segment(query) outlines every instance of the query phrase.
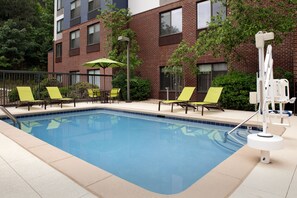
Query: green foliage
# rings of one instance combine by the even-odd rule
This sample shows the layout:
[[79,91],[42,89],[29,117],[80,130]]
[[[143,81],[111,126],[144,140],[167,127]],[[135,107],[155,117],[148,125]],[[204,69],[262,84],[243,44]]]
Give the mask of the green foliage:
[[254,110],[254,105],[249,104],[249,92],[256,91],[256,75],[239,72],[229,72],[228,74],[221,76],[216,77],[212,82],[212,86],[217,86],[224,87],[221,97],[220,101],[222,105],[224,108],[242,110]]
[[166,74],[169,74],[179,76],[181,77],[183,73],[183,69],[182,66],[167,66],[163,68],[163,72]]
[[263,1],[255,0],[228,0],[227,6],[229,10],[227,18],[223,21],[221,16],[213,18],[207,29],[199,33],[199,36],[194,46],[197,55],[200,56],[210,51],[217,57],[224,57],[229,62],[244,57],[244,54],[240,54],[237,50],[241,44],[248,43],[254,43],[255,34],[259,31],[275,32],[275,43],[280,43],[287,32],[291,32],[296,28],[297,12],[297,2],[289,0],[281,1],[261,0]]
[[275,67],[274,70],[274,78],[277,79],[286,79],[291,83],[293,83],[294,75],[291,71],[288,71],[283,68],[279,67]]
[[[259,31],[274,32],[275,38],[273,42],[277,44],[282,42],[282,39],[290,32],[295,30],[297,22],[297,1],[295,0],[274,1],[268,0],[228,0],[226,5],[228,8],[228,14],[225,20],[220,14],[212,18],[206,30],[201,31],[195,44],[191,47],[181,43],[172,55],[169,61],[168,65],[188,65],[193,72],[197,71],[196,64],[180,64],[184,62],[184,57],[191,59],[190,61],[197,60],[197,58],[210,52],[216,57],[224,57],[231,67],[233,61],[248,58],[243,54],[238,51],[242,44],[247,44],[254,43],[255,34]],[[216,1],[226,2],[225,0],[211,0]],[[192,55],[193,51],[195,55]]]
[[70,95],[70,89],[67,87],[59,87],[60,92],[63,97],[68,97],[66,96]]
[[170,57],[167,62],[167,66],[163,69],[165,69],[165,73],[168,73],[180,76],[182,76],[183,72],[181,71],[183,70],[182,68],[188,66],[186,67],[190,67],[193,73],[196,73],[196,68],[197,70],[196,63],[197,62],[195,62],[197,58],[192,47],[186,42],[183,40],[178,46],[176,50],[174,51]]
[[[132,78],[130,82],[131,100],[145,100],[149,98],[150,94],[150,83],[149,81],[136,76],[133,78]],[[123,93],[127,90],[125,88]]]
[[53,0],[43,0],[39,1],[33,0],[13,0],[9,1],[5,0],[0,0],[0,41],[1,45],[0,50],[0,67],[19,70],[47,70],[47,54],[52,45],[53,19]]
[[78,98],[88,98],[88,94],[87,89],[92,88],[98,88],[98,86],[95,86],[87,82],[81,82],[77,83],[71,86],[70,89],[69,97]]
[[12,67],[17,65],[20,66],[24,62],[25,56],[25,52],[27,51],[29,44],[30,46],[30,41],[26,38],[27,32],[26,28],[20,29],[18,28],[18,24],[14,21],[10,19],[6,21],[5,21],[0,28],[0,41],[1,45],[0,52],[0,67]]
[[[149,98],[150,94],[150,82],[147,80],[142,79],[139,77],[135,76],[130,79],[130,99],[133,100],[145,100]],[[113,87],[121,88],[120,94],[121,98],[121,99],[126,100],[127,98],[127,87],[126,74],[123,72],[119,72],[116,77],[112,80],[112,83]]]
[[40,82],[39,86],[35,86],[33,89],[33,94],[35,99],[48,99],[49,97],[48,92],[46,88],[47,87],[51,86],[55,86],[59,87],[63,85],[62,84],[54,78],[45,78],[47,79],[44,79]]
[[9,102],[15,102],[19,100],[19,98],[18,93],[16,88],[13,88],[8,94]]
[[[107,36],[107,46],[109,53],[108,55],[110,59],[116,60],[123,63],[127,63],[127,42],[118,41],[118,36],[124,36],[130,38],[130,66],[131,70],[130,87],[130,92],[131,100],[143,100],[148,98],[150,93],[150,84],[148,80],[144,80],[139,77],[134,76],[134,71],[142,62],[138,55],[139,50],[139,46],[136,40],[136,33],[129,28],[129,23],[132,19],[131,12],[127,9],[120,9],[116,8],[114,4],[107,4],[107,9],[102,12],[98,17],[104,24],[105,27],[109,30],[109,34]],[[121,88],[121,94],[122,98],[126,99],[126,75],[123,71],[119,71],[116,76],[113,80],[113,87],[117,87]]]
[[116,8],[114,4],[107,4],[107,9],[102,12],[98,17],[104,24],[104,25],[109,31],[107,43],[107,47],[109,52],[108,56],[112,59],[123,63],[127,63],[127,42],[118,41],[118,36],[124,36],[130,38],[130,67],[132,71],[141,64],[141,60],[138,56],[139,46],[136,40],[136,33],[127,26],[132,19],[131,12],[127,9],[120,9]]

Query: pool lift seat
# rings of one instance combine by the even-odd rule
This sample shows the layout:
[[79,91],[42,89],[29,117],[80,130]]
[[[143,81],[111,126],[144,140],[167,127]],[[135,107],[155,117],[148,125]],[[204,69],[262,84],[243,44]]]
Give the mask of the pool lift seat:
[[[285,110],[285,104],[290,103],[292,104],[295,103],[296,97],[294,97],[290,99],[289,96],[289,83],[287,79],[274,79],[273,82],[273,94],[275,95],[270,97],[274,97],[274,103],[271,104],[272,108],[269,112],[269,118],[271,123],[276,125],[289,126],[290,126],[290,118],[292,114],[292,111]],[[277,110],[275,104],[278,104],[278,108]],[[283,122],[286,118],[287,122]],[[280,119],[280,122],[277,122],[278,119]]]

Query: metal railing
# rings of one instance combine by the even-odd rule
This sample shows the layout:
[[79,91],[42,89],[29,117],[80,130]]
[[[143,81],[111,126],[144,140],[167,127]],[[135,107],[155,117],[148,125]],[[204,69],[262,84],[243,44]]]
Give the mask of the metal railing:
[[233,132],[244,124],[256,115],[258,114],[258,112],[257,110],[254,114],[245,120],[243,121],[231,130],[230,131],[225,133],[224,136],[224,144],[227,140],[228,135],[229,136],[239,143],[243,145],[244,145],[243,143],[233,136],[232,135]]
[[[0,70],[0,105],[5,107],[8,106],[13,106],[17,105],[17,101],[16,96],[18,97],[16,90],[16,86],[31,86],[35,99],[44,99],[44,87],[47,79],[54,79],[57,81],[53,84],[47,84],[47,86],[56,86],[58,81],[58,86],[64,90],[66,94],[71,94],[76,96],[64,95],[70,97],[75,97],[78,101],[87,99],[87,91],[83,86],[79,86],[75,87],[75,84],[85,82],[89,84],[88,86],[103,88],[103,84],[106,91],[112,88],[111,82],[113,75],[92,74],[72,73],[43,72],[24,71],[12,70]],[[68,90],[71,89],[71,91]]]
[[21,123],[8,111],[5,107],[1,106],[0,105],[0,109],[5,113],[5,115],[13,121],[15,127],[17,125],[20,130],[21,128]]

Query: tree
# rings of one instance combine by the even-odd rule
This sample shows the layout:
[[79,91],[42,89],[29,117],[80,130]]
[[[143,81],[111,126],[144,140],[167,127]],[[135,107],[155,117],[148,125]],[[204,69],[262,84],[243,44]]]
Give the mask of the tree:
[[[1,28],[0,29],[0,41],[1,45],[0,52],[0,67],[3,67],[8,68],[6,67],[21,66],[24,61],[24,59],[25,53],[28,48],[28,41],[26,38],[27,31],[25,28],[21,29],[19,29],[17,23],[10,19],[8,21],[4,22]],[[14,68],[17,69],[19,68]]]
[[[127,43],[118,41],[118,36],[124,36],[130,38],[130,65],[131,69],[130,88],[131,98],[129,99],[136,100],[144,100],[148,98],[150,94],[150,84],[148,80],[145,80],[139,77],[134,74],[135,69],[140,65],[142,61],[138,56],[139,46],[136,40],[136,33],[129,28],[129,22],[131,21],[132,17],[129,9],[119,9],[115,7],[115,5],[107,3],[107,9],[102,12],[98,17],[103,23],[105,28],[109,31],[107,38],[107,46],[109,52],[108,55],[110,59],[116,60],[123,63],[127,63]],[[119,71],[113,79],[112,83],[114,87],[121,88],[121,92],[122,98],[126,100],[126,91],[127,89],[125,79],[126,81],[126,76],[123,71]]]
[[[275,38],[273,42],[277,44],[282,42],[282,39],[289,33],[295,30],[297,19],[297,0],[277,0],[273,1],[269,0],[228,0],[226,5],[228,9],[228,14],[225,20],[220,14],[212,18],[207,29],[200,32],[197,40],[193,46],[188,49],[189,53],[193,52],[197,55],[192,57],[196,59],[210,51],[215,57],[224,57],[230,66],[234,60],[238,60],[244,58],[244,54],[239,54],[238,49],[244,44],[249,44],[254,43],[255,34],[259,31],[275,32]],[[190,67],[194,72],[196,68],[196,64],[191,64]],[[185,46],[179,46],[174,53],[179,51]],[[214,1],[218,1],[225,2],[225,0],[211,0]]]
[[47,70],[47,54],[52,45],[53,19],[53,1],[49,0],[0,0],[0,45],[0,67],[12,69]]
[[[196,59],[195,52],[194,54],[193,48],[190,47],[188,43],[183,40],[172,54],[167,62],[167,66],[163,68],[165,69],[162,71],[166,74],[170,74],[174,76],[176,83],[174,84],[178,85],[182,84],[179,82],[181,81],[183,76],[183,72],[184,68],[188,66],[188,67],[192,68],[191,65],[196,65],[195,63]],[[179,90],[179,86],[175,88],[176,91]],[[193,72],[195,72],[194,69]]]
[[29,24],[33,26],[36,26],[40,24],[40,23],[39,19],[38,21],[39,13],[35,11],[38,10],[38,5],[35,0],[0,0],[0,24],[10,19],[12,19],[17,22],[20,27],[21,28],[25,28]]
[[129,9],[121,9],[117,8],[112,4],[107,4],[107,9],[102,12],[98,17],[102,21],[104,25],[109,31],[108,37],[107,46],[109,52],[108,54],[109,58],[125,63],[127,62],[127,43],[118,41],[118,36],[124,36],[130,38],[130,66],[133,72],[136,67],[140,65],[142,61],[140,59],[137,54],[139,50],[139,46],[136,40],[136,33],[129,28],[129,23],[132,19],[131,13],[130,13]]
[[255,34],[259,31],[275,32],[275,43],[281,43],[282,39],[290,32],[294,31],[296,27],[297,13],[297,4],[296,0],[277,0],[273,1],[267,0],[227,0],[228,15],[224,21],[220,15],[219,15],[211,20],[207,29],[201,32],[194,46],[196,54],[199,56],[211,51],[215,57],[224,57],[228,63],[245,56],[237,51],[241,44],[250,43],[254,43]]
[[196,57],[193,50],[187,42],[183,40],[178,46],[178,47],[172,54],[170,58],[167,63],[167,66],[170,67],[182,67],[186,65],[190,65],[195,64],[194,58]]

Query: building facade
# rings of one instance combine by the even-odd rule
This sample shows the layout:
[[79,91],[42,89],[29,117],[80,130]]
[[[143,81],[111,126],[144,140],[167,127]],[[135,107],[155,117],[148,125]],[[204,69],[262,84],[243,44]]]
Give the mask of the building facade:
[[[219,11],[226,15],[226,9],[221,3],[213,3],[209,0],[198,1],[196,0],[147,0],[141,1],[135,0],[117,1],[113,1],[117,7],[124,8],[129,7],[134,17],[128,26],[135,31],[140,49],[139,55],[143,62],[137,73],[144,78],[150,80],[151,84],[151,98],[157,98],[162,99],[166,98],[168,88],[170,93],[170,98],[176,97],[176,88],[183,86],[195,86],[196,90],[194,98],[198,100],[203,98],[214,77],[221,74],[227,73],[227,65],[223,58],[214,58],[210,54],[206,54],[197,61],[197,65],[200,71],[200,75],[194,75],[185,67],[183,79],[178,79],[164,74],[163,68],[172,53],[177,47],[182,39],[193,45],[199,35],[199,31],[207,28],[207,23],[213,14],[214,16]],[[78,0],[56,0],[55,5],[55,42],[53,51],[49,53],[48,72],[54,72],[101,73],[100,70],[89,70],[82,66],[83,63],[101,57],[106,57],[107,54],[104,41],[106,41],[107,33],[95,16],[98,14],[98,9],[105,9],[104,1],[96,0],[90,0],[86,1]],[[285,69],[294,73],[295,81],[297,85],[297,30],[287,36],[283,43],[273,48],[274,65],[285,68]],[[248,59],[234,64],[237,70],[241,70],[247,72],[257,72],[258,68],[258,57],[257,50],[254,45],[246,45],[239,49],[245,54]],[[107,74],[112,74],[112,69],[106,69]]]

